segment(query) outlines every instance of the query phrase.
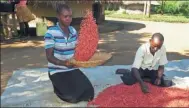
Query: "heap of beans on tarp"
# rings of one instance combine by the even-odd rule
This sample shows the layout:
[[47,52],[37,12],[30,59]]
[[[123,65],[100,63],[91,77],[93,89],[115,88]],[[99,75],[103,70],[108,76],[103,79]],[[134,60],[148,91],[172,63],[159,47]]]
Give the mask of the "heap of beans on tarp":
[[146,94],[142,93],[140,88],[139,84],[135,84],[130,86],[122,84],[114,85],[116,86],[111,86],[106,89],[98,95],[95,99],[88,103],[88,106],[95,106],[93,105],[100,107],[189,107],[189,89],[182,89],[170,87],[169,88],[165,87],[159,87],[152,85],[148,83],[149,84],[147,84],[150,90],[150,93]]
[[95,19],[94,21],[93,13],[89,10],[85,11],[87,12],[84,18],[81,23],[80,28],[78,39],[78,44],[76,46],[74,57],[75,60],[80,61],[87,61],[93,56],[97,49],[99,37],[98,29]]

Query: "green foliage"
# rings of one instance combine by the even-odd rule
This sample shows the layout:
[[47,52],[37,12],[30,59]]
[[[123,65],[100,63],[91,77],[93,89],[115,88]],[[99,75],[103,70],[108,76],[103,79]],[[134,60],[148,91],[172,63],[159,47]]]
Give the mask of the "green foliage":
[[163,22],[178,23],[189,23],[189,18],[186,18],[186,16],[180,15],[174,15],[166,14],[162,15],[158,14],[152,14],[150,18],[147,16],[146,16],[139,14],[128,14],[118,13],[115,11],[105,11],[106,18],[107,17],[117,18],[128,19],[132,19],[139,20],[150,21]]
[[179,10],[177,9],[179,8],[177,4],[177,1],[167,1],[166,3],[165,1],[164,12],[166,13],[173,14],[171,15],[176,14],[177,14]]
[[154,11],[156,12],[154,13],[160,14],[161,14],[161,13],[174,15],[179,14],[187,16],[189,15],[189,1],[167,1],[163,0],[164,2],[164,3],[163,5],[161,1],[160,5],[161,4],[160,6],[156,6]]
[[123,11],[122,14],[127,14],[126,11]]
[[105,15],[109,15],[115,13],[115,11],[111,11],[107,10],[105,11]]
[[181,14],[188,16],[189,18],[189,1],[180,1],[179,6],[179,11],[183,13]]
[[119,10],[119,6],[121,5],[117,4],[109,3],[110,4],[105,4],[105,10],[114,11],[115,11]]

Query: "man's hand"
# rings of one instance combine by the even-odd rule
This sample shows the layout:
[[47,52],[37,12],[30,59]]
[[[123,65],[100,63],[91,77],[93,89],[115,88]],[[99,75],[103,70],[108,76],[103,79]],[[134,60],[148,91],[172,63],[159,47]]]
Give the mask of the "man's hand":
[[131,70],[134,78],[138,81],[136,82],[139,82],[141,89],[143,93],[149,93],[149,91],[148,87],[144,82],[141,77],[139,70],[136,68],[132,68]]
[[157,78],[155,81],[155,85],[160,85],[161,83],[161,78]]
[[149,93],[149,89],[147,85],[145,83],[141,83],[143,84],[140,84],[142,92],[146,94],[147,93]]

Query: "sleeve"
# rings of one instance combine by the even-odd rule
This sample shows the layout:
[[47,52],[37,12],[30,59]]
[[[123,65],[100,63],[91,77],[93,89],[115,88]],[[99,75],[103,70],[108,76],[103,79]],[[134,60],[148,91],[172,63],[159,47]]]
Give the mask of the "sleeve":
[[166,52],[166,49],[163,45],[162,49],[162,53],[159,61],[159,65],[164,65],[168,63]]
[[51,48],[55,46],[54,44],[55,44],[53,35],[50,33],[49,34],[49,29],[45,34],[44,38],[45,48],[46,49]]
[[142,46],[140,47],[139,47],[136,53],[133,65],[132,64],[132,68],[136,68],[139,69],[140,68],[143,61],[144,55],[144,50]]

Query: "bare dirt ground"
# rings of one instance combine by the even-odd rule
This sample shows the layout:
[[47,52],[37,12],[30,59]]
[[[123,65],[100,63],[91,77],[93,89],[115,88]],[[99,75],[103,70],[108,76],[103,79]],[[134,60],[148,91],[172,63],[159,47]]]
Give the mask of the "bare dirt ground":
[[[142,43],[147,42],[153,32],[160,32],[164,35],[165,39],[165,43],[167,51],[168,60],[172,60],[189,59],[189,42],[188,44],[189,36],[189,24],[177,24],[158,22],[139,21],[115,19],[107,18],[107,22],[104,26],[100,26],[100,38],[98,50],[103,51],[110,52],[114,55],[105,65],[131,65],[133,61],[137,49]],[[1,94],[6,86],[8,80],[12,74],[12,72],[19,69],[28,68],[42,68],[47,66],[47,62],[44,51],[43,42],[43,37],[37,37],[29,39],[27,42],[15,42],[7,44],[8,43],[2,43],[1,46]]]

